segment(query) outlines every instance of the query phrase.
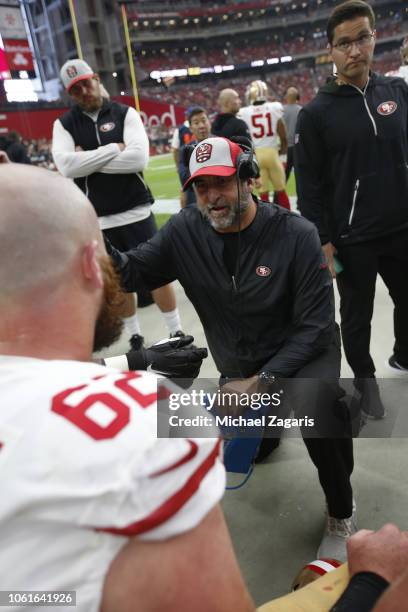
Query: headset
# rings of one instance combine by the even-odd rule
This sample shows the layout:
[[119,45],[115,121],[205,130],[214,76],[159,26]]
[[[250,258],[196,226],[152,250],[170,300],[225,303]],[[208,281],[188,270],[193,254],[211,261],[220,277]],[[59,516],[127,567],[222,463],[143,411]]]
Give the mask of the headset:
[[228,139],[239,145],[243,152],[238,155],[236,160],[237,176],[240,180],[245,180],[251,178],[255,178],[259,177],[259,167],[258,162],[254,154],[254,149],[251,142],[248,138],[241,136],[234,136]]
[[[259,166],[256,158],[254,154],[254,150],[250,140],[245,137],[240,137],[238,136],[229,138],[230,141],[235,143],[242,149],[242,153],[239,154],[236,159],[235,165],[237,172],[237,177],[241,180],[246,180],[250,178],[257,178],[259,175]],[[184,146],[182,151],[183,163],[187,168],[189,165],[190,159],[193,152],[197,145],[193,145],[189,144]]]

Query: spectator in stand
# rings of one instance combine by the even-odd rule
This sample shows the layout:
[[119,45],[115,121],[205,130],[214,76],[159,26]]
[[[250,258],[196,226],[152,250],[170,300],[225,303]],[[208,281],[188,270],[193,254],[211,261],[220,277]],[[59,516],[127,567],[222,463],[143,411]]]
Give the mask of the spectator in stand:
[[10,160],[15,163],[30,164],[30,160],[28,155],[26,146],[23,144],[21,136],[15,131],[9,131],[0,141],[0,149],[6,152],[7,155]]
[[297,119],[299,113],[302,107],[299,103],[300,96],[297,87],[291,86],[286,90],[283,118],[285,123],[288,143],[287,158],[285,171],[286,177],[286,182],[288,181],[292,170],[294,166],[294,154],[295,134]]
[[[195,145],[209,137],[211,133],[211,125],[207,114],[204,108],[197,106],[191,108],[188,117],[190,127],[193,137],[189,144],[190,145],[184,145],[180,152],[179,173],[179,178],[183,186],[190,176],[188,164],[185,159],[186,146]],[[196,206],[196,195],[192,185],[185,191],[186,194],[185,205],[181,207],[192,207]]]
[[241,107],[241,100],[238,92],[233,89],[228,88],[221,90],[217,101],[220,112],[213,122],[211,131],[213,135],[228,138],[239,136],[241,136],[251,140],[251,136],[247,124],[241,119],[236,116]]

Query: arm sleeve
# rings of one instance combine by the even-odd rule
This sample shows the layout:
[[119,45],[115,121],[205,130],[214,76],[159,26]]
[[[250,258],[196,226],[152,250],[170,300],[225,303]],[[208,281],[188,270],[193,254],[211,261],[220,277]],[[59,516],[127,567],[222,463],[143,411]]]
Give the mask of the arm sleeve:
[[345,591],[335,605],[331,608],[330,612],[352,612],[356,610],[360,612],[368,612],[373,609],[376,602],[390,584],[382,577],[372,572],[361,572],[352,577]]
[[327,175],[325,169],[325,162],[327,155],[324,143],[310,115],[307,110],[302,109],[299,114],[297,122],[294,152],[294,158],[296,182],[298,198],[298,205],[302,215],[314,224],[318,229],[322,245],[330,241],[325,216],[325,179]]
[[330,345],[333,339],[334,327],[334,298],[332,282],[316,230],[313,228],[299,237],[292,271],[292,291],[293,299],[292,326],[285,342],[279,351],[262,368],[284,377],[290,377],[303,366],[308,363]]
[[139,114],[134,108],[129,107],[125,117],[123,138],[126,148],[108,162],[101,168],[100,172],[111,174],[124,174],[144,171],[147,165],[149,158],[149,142],[146,132]]
[[168,240],[167,234],[171,232],[171,220],[148,241],[140,244],[137,248],[122,253],[109,244],[108,251],[121,277],[122,286],[126,292],[134,292],[140,287],[144,287],[151,291],[152,290],[167,284],[175,280],[177,275],[170,249],[166,247]]
[[55,164],[59,172],[64,176],[68,178],[80,178],[91,174],[100,171],[103,166],[112,159],[119,154],[120,150],[116,143],[112,143],[98,147],[97,149],[88,151],[75,151],[75,143],[70,133],[65,129],[60,121],[55,120],[53,130],[52,153]]

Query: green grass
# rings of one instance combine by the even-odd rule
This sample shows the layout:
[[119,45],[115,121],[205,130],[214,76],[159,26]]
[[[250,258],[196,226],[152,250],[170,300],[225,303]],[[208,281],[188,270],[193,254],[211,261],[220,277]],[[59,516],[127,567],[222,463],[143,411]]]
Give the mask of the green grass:
[[[165,199],[179,199],[180,185],[172,154],[164,154],[166,155],[156,156],[151,158],[147,169],[144,174],[147,182],[156,200]],[[287,191],[289,196],[296,195],[294,176],[293,172],[287,186]],[[169,214],[156,214],[156,222],[160,228],[167,220],[171,216]]]
[[144,174],[147,182],[156,200],[157,199],[178,199],[180,190],[180,184],[177,173],[172,154],[164,154],[166,155],[156,156],[151,158],[147,169]]

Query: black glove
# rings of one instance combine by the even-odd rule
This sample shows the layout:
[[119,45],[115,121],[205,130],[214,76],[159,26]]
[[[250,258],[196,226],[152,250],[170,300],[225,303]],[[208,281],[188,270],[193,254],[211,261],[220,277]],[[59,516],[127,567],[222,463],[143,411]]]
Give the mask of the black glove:
[[185,388],[189,386],[194,379],[199,375],[200,369],[203,359],[208,356],[208,352],[206,348],[199,348],[193,345],[194,338],[189,336],[171,338],[161,341],[146,349],[143,348],[137,351],[131,351],[126,354],[129,370],[148,370],[165,376],[169,378],[181,379],[183,380],[176,380],[177,384]]

